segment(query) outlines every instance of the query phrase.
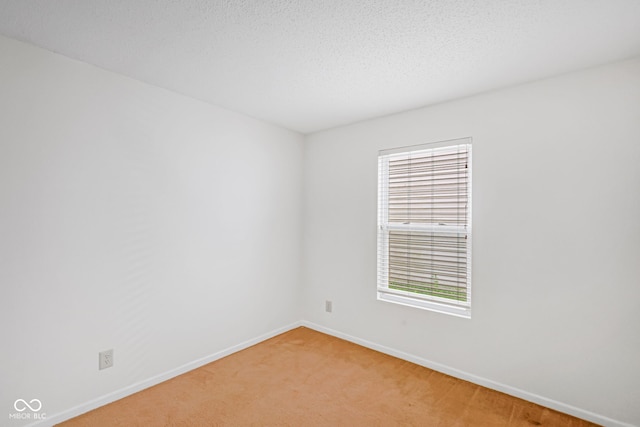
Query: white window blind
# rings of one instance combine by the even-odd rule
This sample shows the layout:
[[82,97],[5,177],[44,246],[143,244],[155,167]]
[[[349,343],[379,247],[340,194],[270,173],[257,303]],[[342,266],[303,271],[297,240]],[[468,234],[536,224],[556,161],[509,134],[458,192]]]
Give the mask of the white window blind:
[[380,151],[379,156],[378,244],[378,298],[384,300],[466,317],[470,317],[471,297],[471,138],[455,140],[400,149]]

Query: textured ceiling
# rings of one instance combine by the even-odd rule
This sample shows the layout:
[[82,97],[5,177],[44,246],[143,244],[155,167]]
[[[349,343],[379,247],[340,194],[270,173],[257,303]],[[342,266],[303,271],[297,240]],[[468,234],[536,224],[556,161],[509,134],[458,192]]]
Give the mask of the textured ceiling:
[[631,0],[188,0],[0,0],[0,33],[76,59],[298,131],[307,133],[620,59],[640,55],[640,0]]

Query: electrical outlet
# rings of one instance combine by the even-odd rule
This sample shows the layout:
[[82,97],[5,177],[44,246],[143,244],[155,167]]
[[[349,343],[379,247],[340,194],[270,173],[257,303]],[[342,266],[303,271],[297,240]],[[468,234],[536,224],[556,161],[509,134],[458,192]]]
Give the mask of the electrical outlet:
[[328,300],[326,300],[325,303],[325,311],[331,313],[332,311],[332,301]]
[[113,349],[112,349],[100,352],[99,353],[99,370],[101,370],[112,367],[114,362],[113,353]]

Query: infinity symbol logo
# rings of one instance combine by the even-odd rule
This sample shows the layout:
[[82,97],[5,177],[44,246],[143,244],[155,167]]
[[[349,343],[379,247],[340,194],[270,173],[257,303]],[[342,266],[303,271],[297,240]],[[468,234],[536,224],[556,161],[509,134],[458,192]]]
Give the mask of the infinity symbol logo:
[[[33,399],[28,403],[23,399],[17,399],[14,403],[14,407],[18,412],[22,412],[26,410],[28,407],[31,411],[35,412],[39,411],[42,407],[41,401],[37,399]],[[23,403],[20,406],[19,403]],[[33,407],[30,405],[31,403]]]

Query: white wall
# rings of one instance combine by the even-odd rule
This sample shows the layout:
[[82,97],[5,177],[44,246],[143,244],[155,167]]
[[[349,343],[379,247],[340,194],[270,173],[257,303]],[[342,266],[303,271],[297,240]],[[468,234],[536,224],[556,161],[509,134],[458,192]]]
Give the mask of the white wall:
[[[640,124],[640,58],[314,134],[307,138],[305,149],[304,270],[306,319],[318,325],[410,354],[497,383],[610,419],[640,425]],[[473,137],[473,311],[471,320],[376,301],[376,222],[377,150],[468,136]],[[324,300],[333,300],[333,313],[324,313]]]
[[[0,36],[0,346],[0,424],[20,425],[7,417],[16,399],[40,399],[49,416],[298,321],[302,315],[297,305],[300,287],[302,136],[298,134],[144,84]],[[99,372],[97,368],[99,350],[115,349],[115,367]]]

